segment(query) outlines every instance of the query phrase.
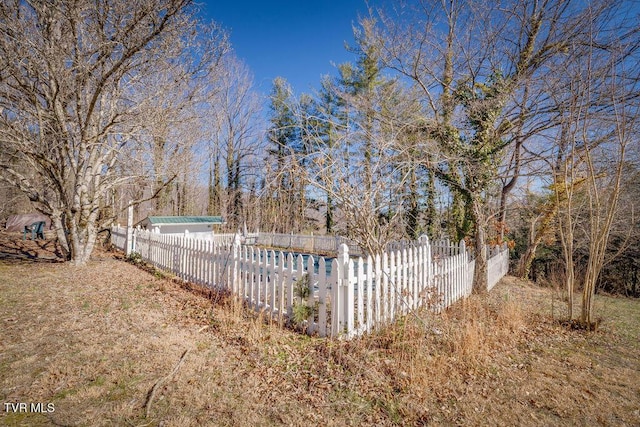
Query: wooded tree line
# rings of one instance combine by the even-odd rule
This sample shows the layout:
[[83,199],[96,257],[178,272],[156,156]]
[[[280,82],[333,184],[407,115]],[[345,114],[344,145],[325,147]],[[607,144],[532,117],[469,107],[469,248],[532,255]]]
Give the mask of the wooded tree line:
[[550,0],[493,2],[456,0],[394,2],[393,7],[374,9],[355,26],[354,63],[339,64],[335,74],[323,78],[316,93],[296,95],[284,78],[276,79],[266,100],[253,88],[250,70],[235,58],[222,28],[199,20],[195,7],[188,0],[87,0],[68,2],[18,0],[0,5],[0,109],[1,174],[8,197],[18,197],[15,188],[51,217],[62,245],[76,263],[87,262],[99,230],[114,221],[124,222],[123,212],[133,200],[138,220],[149,214],[205,214],[225,216],[228,230],[247,229],[291,233],[308,232],[347,235],[373,254],[392,239],[414,239],[421,234],[467,240],[476,252],[476,289],[484,288],[487,244],[508,241],[514,246],[515,265],[520,276],[556,277],[568,291],[583,286],[587,309],[596,286],[611,290],[613,278],[638,288],[638,221],[634,207],[638,185],[638,14],[627,2]]
[[[622,4],[555,1],[485,3],[457,1],[442,2],[408,2],[390,12],[378,9],[361,21],[356,31],[358,62],[338,66],[338,76],[323,81],[318,95],[301,97],[296,103],[301,149],[293,147],[289,150],[308,163],[306,182],[325,197],[327,229],[332,223],[333,207],[342,214],[341,232],[350,236],[370,252],[379,251],[390,238],[413,238],[420,233],[465,238],[476,248],[476,289],[483,289],[486,269],[486,244],[515,239],[507,230],[519,224],[508,218],[508,213],[519,213],[530,192],[545,200],[541,211],[528,225],[530,238],[515,251],[520,276],[526,277],[545,235],[563,262],[562,281],[569,294],[569,309],[572,316],[573,292],[577,283],[584,289],[581,318],[590,324],[592,299],[598,281],[604,287],[602,269],[636,243],[638,223],[628,193],[628,178],[638,175],[638,42],[637,11]],[[633,287],[637,290],[637,266],[626,264]],[[632,224],[625,235],[615,234],[617,224]]]

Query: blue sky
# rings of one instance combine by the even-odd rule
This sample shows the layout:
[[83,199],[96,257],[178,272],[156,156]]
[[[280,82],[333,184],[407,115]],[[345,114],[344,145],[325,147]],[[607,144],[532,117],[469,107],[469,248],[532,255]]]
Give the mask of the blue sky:
[[329,74],[335,75],[336,71],[332,63],[338,64],[349,61],[354,62],[356,58],[344,48],[345,40],[353,45],[353,36],[352,25],[357,24],[358,16],[366,15],[367,8],[364,0],[323,1],[293,0],[260,1],[250,0],[215,1],[210,0],[202,2],[202,12],[205,19],[215,21],[231,32],[231,42],[237,56],[245,62],[253,73],[256,88],[264,93],[269,93],[273,79],[278,76],[286,78],[296,93],[309,92],[318,87],[322,75]]

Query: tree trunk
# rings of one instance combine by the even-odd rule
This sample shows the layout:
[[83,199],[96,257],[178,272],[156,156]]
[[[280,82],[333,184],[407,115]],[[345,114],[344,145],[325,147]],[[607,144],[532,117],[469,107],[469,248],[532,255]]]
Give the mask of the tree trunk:
[[56,235],[58,241],[62,252],[63,257],[67,260],[69,260],[71,255],[70,250],[65,231],[64,225],[62,219],[62,212],[58,210],[54,210],[51,214],[51,218]]
[[71,261],[74,265],[79,266],[85,265],[89,260],[95,245],[97,234],[96,230],[91,231],[87,230],[83,230],[82,235],[77,238],[72,238],[71,255]]
[[[563,248],[565,260],[565,281],[566,285],[567,297],[568,319],[570,320],[573,318],[574,306],[575,275],[575,265],[573,259],[573,240],[571,240],[568,245],[567,249]],[[571,239],[573,239],[573,233],[571,233]]]
[[78,212],[75,218],[70,210],[64,213],[67,219],[67,228],[62,232],[66,232],[67,240],[70,251],[69,257],[73,265],[80,266],[85,265],[89,260],[92,252],[94,248],[97,236],[97,229],[96,222],[97,210],[84,217]]
[[554,200],[552,207],[547,209],[537,230],[535,228],[539,216],[531,223],[529,244],[525,252],[520,259],[518,265],[517,275],[523,279],[528,279],[532,263],[535,258],[537,248],[550,228],[558,212],[558,202]]
[[599,274],[599,271],[593,271],[598,269],[590,262],[586,272],[582,297],[581,318],[581,322],[585,327],[590,328],[593,324],[593,299],[595,295],[595,283]]
[[332,197],[330,193],[327,193],[326,198],[326,213],[325,222],[326,230],[326,234],[332,234],[333,230],[334,221],[333,216],[333,210],[334,210]]
[[485,222],[483,211],[484,205],[479,195],[473,195],[471,198],[471,208],[474,221],[475,253],[475,264],[473,289],[474,293],[483,293],[487,292],[488,283],[487,280],[487,271],[488,267],[487,258]]
[[427,180],[426,184],[427,192],[426,219],[426,233],[430,238],[434,238],[436,233],[437,228],[439,228],[439,216],[437,210],[435,201],[436,199],[436,195],[435,178],[431,171],[427,171]]
[[521,257],[518,263],[516,275],[524,280],[528,280],[531,269],[532,264],[536,254],[537,248],[540,242],[531,242],[528,246],[525,252]]

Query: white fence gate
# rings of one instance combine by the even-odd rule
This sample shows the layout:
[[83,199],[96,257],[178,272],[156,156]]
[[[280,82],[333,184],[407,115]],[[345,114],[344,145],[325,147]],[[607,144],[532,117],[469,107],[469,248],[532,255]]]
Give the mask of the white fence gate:
[[[306,305],[312,308],[311,315],[307,320],[307,333],[323,336],[344,336],[348,338],[366,333],[378,326],[392,322],[400,316],[425,305],[438,312],[471,293],[475,263],[463,243],[452,245],[448,241],[430,243],[425,235],[417,242],[390,245],[387,251],[374,257],[350,257],[347,244],[339,244],[337,258],[316,257],[263,249],[250,245],[240,244],[240,239],[231,239],[234,243],[196,239],[183,236],[164,235],[138,229],[127,232],[127,228],[113,227],[112,232],[112,244],[125,252],[137,252],[147,262],[162,270],[170,271],[183,280],[210,287],[228,289],[245,300],[250,307],[281,320],[292,318],[294,304],[299,303],[295,294],[296,283],[308,275],[309,296]],[[508,271],[508,249],[504,246],[491,250],[487,277],[490,290]]]

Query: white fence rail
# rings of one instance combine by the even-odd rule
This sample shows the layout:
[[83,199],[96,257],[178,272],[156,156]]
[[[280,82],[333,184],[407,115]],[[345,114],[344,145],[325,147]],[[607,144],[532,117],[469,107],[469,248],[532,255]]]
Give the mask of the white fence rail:
[[[345,243],[339,246],[336,258],[315,257],[262,249],[249,245],[240,244],[238,238],[233,245],[226,240],[220,242],[153,233],[148,231],[137,229],[130,233],[130,252],[137,252],[146,261],[160,269],[170,271],[184,280],[210,287],[227,288],[244,299],[249,306],[280,320],[291,319],[295,304],[302,303],[313,309],[306,323],[307,334],[316,333],[321,336],[344,336],[349,338],[366,333],[377,327],[394,321],[397,317],[423,306],[439,311],[471,293],[475,264],[463,243],[447,246],[445,242],[430,243],[426,236],[411,244],[390,245],[389,250],[375,257],[350,257],[349,248]],[[489,253],[488,280],[490,289],[508,270],[508,250],[503,247]],[[112,230],[112,244],[123,250],[127,251],[127,229],[114,226]],[[310,292],[307,301],[301,302],[295,293],[296,284],[306,276]]]

